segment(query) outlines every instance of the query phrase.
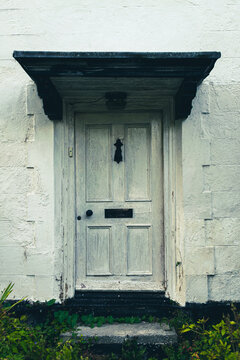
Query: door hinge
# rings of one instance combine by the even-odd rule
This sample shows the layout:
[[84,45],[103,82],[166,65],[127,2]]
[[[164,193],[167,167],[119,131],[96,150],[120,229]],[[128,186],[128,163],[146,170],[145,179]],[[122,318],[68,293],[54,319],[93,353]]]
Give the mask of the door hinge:
[[68,147],[68,155],[71,159],[73,156],[73,147]]

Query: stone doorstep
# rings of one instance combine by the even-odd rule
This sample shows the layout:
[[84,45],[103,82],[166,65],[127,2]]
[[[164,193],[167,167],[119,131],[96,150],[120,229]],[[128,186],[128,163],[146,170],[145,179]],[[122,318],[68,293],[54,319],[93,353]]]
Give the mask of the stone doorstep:
[[[166,324],[152,323],[143,322],[135,324],[105,324],[100,327],[96,327],[92,328],[84,326],[78,326],[76,331],[74,332],[80,339],[80,337],[85,340],[93,340],[97,339],[96,345],[121,345],[127,338],[130,339],[136,338],[139,344],[148,345],[153,345],[157,346],[162,345],[172,344],[177,342],[177,335],[174,329],[170,329],[170,327]],[[61,335],[62,339],[68,340],[71,336],[71,332],[66,332]]]

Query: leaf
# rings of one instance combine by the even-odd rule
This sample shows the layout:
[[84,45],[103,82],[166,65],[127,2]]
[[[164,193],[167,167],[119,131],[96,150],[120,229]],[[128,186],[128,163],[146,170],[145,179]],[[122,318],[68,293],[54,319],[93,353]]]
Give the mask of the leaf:
[[10,282],[8,286],[2,291],[2,294],[0,300],[0,304],[1,304],[6,300],[13,290],[13,288],[14,284]]
[[109,316],[107,317],[107,321],[109,324],[113,324],[114,320],[115,319],[111,316]]
[[50,299],[50,300],[46,302],[47,307],[48,306],[51,306],[56,303],[56,299]]
[[191,331],[191,329],[190,328],[186,328],[180,331],[181,333],[185,333]]
[[76,326],[78,319],[78,314],[74,314],[73,313],[72,318],[71,324],[73,328]]
[[14,353],[18,353],[18,350],[16,346],[13,346],[12,349]]

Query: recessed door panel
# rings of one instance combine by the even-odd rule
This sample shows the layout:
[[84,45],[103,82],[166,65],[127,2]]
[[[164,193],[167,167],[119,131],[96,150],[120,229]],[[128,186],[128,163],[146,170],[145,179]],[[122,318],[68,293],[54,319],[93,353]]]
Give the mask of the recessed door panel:
[[133,201],[150,200],[150,133],[149,124],[137,125],[125,125],[125,174],[126,180],[125,182],[126,200]]
[[127,229],[127,275],[152,275],[152,237],[151,226],[145,225],[140,225],[136,226],[128,226]]
[[111,187],[111,180],[112,182],[111,176],[112,172],[110,140],[111,138],[111,125],[94,126],[90,125],[86,127],[86,153],[85,151],[87,161],[86,162],[86,177],[85,181],[86,187],[86,199],[88,202],[95,201],[101,201],[112,200]]
[[88,226],[87,229],[86,239],[87,243],[87,276],[94,275],[92,276],[107,275],[111,275],[111,232],[111,227],[95,226]]

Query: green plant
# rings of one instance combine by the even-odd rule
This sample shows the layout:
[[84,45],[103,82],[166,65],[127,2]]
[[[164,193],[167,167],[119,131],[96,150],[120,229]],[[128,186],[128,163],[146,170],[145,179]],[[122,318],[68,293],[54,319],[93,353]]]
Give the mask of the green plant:
[[183,341],[180,341],[177,345],[167,346],[164,347],[164,351],[167,356],[168,357],[163,359],[165,360],[187,360],[191,359],[191,355],[190,353],[192,350],[192,348],[189,341],[187,340]]
[[137,342],[137,339],[128,339],[123,343],[122,350],[122,355],[121,360],[143,360],[145,357],[146,348],[142,347],[144,346],[139,346]]
[[2,292],[0,300],[0,360],[40,360],[44,359],[49,360],[70,360],[89,359],[82,355],[85,348],[82,340],[71,339],[65,342],[60,340],[60,335],[62,331],[73,329],[77,321],[77,314],[71,315],[67,312],[55,312],[53,320],[49,317],[42,323],[35,326],[28,324],[26,315],[24,315],[19,318],[14,316],[14,314],[9,312],[15,306],[23,299],[9,306],[5,306],[6,301],[13,289],[13,284],[10,283]]
[[135,323],[139,323],[143,320],[139,317],[132,317],[134,316],[128,317],[120,317],[106,316],[108,317],[100,316],[93,316],[93,314],[89,314],[87,315],[82,315],[80,319],[81,323],[92,328],[96,326],[100,327],[101,326],[105,324],[113,324],[114,322],[119,323],[128,323],[132,324]]
[[13,290],[14,285],[13,283],[9,283],[9,285],[2,291],[0,299],[0,319],[5,316],[8,311],[12,310],[14,306],[15,306],[24,300],[26,298],[23,298],[9,306],[4,306],[7,299],[12,292]]
[[183,325],[187,323],[191,322],[191,318],[188,315],[188,314],[181,310],[175,310],[170,318],[168,318],[164,317],[159,320],[160,323],[165,323],[167,324],[172,328],[176,329],[177,331],[182,328]]
[[77,324],[78,318],[78,314],[71,314],[67,311],[56,311],[58,312],[54,312],[54,318],[57,322],[63,326],[67,327],[68,328],[75,328],[75,327]]
[[[225,360],[240,360],[240,315],[236,310],[235,306],[232,306],[232,310],[233,318],[231,319],[230,315],[224,316],[220,322],[214,325],[208,325],[208,319],[201,319],[194,323],[187,323],[182,326],[180,333],[182,336],[178,346],[166,347],[165,352],[168,360],[193,359],[210,360],[214,359]],[[188,338],[185,337],[187,334]]]
[[[137,339],[133,338],[135,339],[126,339],[123,344],[120,357],[115,354],[111,354],[109,360],[142,360],[146,359],[146,348],[137,344]],[[148,359],[151,360],[155,360],[152,358]]]

